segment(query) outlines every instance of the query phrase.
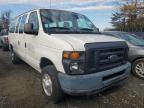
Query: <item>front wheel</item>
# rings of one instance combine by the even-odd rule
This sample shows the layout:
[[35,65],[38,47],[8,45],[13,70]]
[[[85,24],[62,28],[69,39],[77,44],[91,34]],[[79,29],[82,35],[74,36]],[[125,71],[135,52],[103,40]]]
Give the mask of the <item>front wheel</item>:
[[49,99],[50,99],[55,103],[59,102],[60,101],[61,101],[64,96],[64,94],[61,89],[58,79],[58,76],[56,68],[53,66],[49,66],[45,67],[42,71],[42,78],[41,76],[42,80],[42,87],[44,91],[44,92]]
[[144,59],[139,59],[135,61],[132,66],[132,71],[134,75],[142,79],[144,79]]

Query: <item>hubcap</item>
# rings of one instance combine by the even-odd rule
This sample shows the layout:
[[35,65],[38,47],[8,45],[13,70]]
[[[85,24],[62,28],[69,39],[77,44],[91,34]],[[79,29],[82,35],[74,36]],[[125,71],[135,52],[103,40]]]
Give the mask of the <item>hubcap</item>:
[[51,96],[53,91],[51,78],[50,77],[48,74],[44,74],[42,78],[42,84],[44,91],[45,92],[47,96]]
[[144,78],[144,62],[141,62],[137,64],[135,70],[138,76],[141,76],[139,77]]

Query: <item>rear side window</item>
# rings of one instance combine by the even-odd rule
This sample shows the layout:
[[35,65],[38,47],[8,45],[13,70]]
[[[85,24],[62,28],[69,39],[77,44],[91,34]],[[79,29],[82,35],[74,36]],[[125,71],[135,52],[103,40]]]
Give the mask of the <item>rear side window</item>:
[[23,33],[24,31],[24,24],[26,23],[27,15],[24,15],[21,20],[19,27],[19,33]]
[[16,29],[16,33],[18,33],[19,25],[20,25],[21,17],[19,17],[17,22]]
[[11,20],[13,21],[9,21],[11,22],[9,28],[9,33],[14,33],[15,32],[16,20]]
[[33,29],[34,31],[38,31],[39,29],[39,24],[37,12],[32,12],[30,15],[28,24],[29,22],[29,24],[33,24]]

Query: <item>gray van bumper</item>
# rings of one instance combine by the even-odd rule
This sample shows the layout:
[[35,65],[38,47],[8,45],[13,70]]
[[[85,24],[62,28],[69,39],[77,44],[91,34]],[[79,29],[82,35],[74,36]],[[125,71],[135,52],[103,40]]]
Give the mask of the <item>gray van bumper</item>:
[[91,74],[85,75],[69,75],[61,73],[59,73],[58,78],[59,76],[59,81],[62,89],[65,93],[72,94],[92,94],[97,93],[104,90],[121,82],[128,78],[130,71],[131,67],[130,63],[128,63],[126,64],[121,66],[108,70]]

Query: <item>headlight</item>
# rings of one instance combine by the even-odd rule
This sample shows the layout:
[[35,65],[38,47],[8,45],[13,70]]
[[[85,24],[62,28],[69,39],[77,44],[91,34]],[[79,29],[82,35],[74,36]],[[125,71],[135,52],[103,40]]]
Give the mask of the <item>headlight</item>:
[[76,62],[72,63],[70,65],[70,71],[78,71],[79,67],[78,63]]
[[84,64],[85,58],[84,60],[85,56],[84,57],[85,53],[83,52],[77,52],[65,51],[67,52],[63,52],[63,65],[65,70],[67,74],[80,74],[84,73]]

